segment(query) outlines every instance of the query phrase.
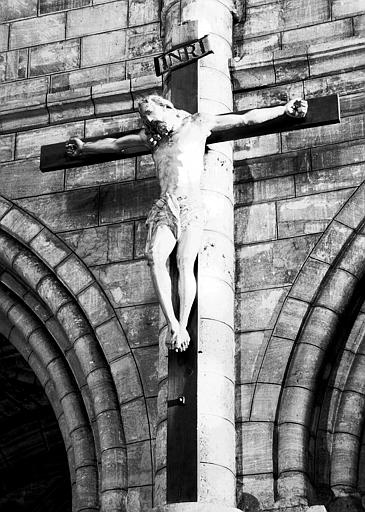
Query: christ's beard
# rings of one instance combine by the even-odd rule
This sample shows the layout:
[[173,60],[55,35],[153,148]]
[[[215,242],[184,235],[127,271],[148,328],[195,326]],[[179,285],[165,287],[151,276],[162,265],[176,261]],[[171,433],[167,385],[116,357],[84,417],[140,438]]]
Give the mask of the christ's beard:
[[169,134],[170,131],[167,126],[166,122],[154,120],[154,121],[149,122],[149,126],[152,133],[154,133],[163,137]]

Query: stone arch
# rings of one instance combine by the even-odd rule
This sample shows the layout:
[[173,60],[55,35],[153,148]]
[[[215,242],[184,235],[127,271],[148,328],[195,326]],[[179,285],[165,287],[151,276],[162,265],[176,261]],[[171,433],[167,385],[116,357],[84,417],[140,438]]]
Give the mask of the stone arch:
[[[264,447],[272,446],[272,472],[274,479],[274,499],[282,504],[306,504],[314,498],[308,456],[312,433],[312,426],[316,420],[313,407],[318,393],[322,396],[329,375],[328,360],[332,364],[342,350],[363,300],[362,284],[365,268],[365,237],[362,232],[364,221],[363,207],[365,192],[364,182],[356,189],[325,230],[306,259],[283,303],[272,331],[268,339],[264,353],[258,364],[251,407],[253,411],[256,401],[260,399],[256,392],[257,383],[264,383],[271,402],[267,418],[260,418],[261,424],[252,423],[250,428],[262,436],[261,422],[265,422],[265,437],[261,443]],[[280,375],[276,384],[266,379],[274,367]],[[334,354],[330,353],[335,346]]]
[[[143,396],[142,385],[138,369],[122,328],[111,305],[91,273],[68,246],[36,219],[0,195],[0,259],[1,281],[24,302],[28,303],[34,314],[41,321],[51,343],[61,352],[66,365],[70,369],[81,392],[83,404],[87,413],[89,423],[92,427],[96,458],[100,467],[93,489],[98,489],[102,509],[125,511],[128,483],[126,445],[121,416],[120,404]],[[129,384],[130,379],[135,382],[134,389]],[[122,359],[128,363],[122,365]]]

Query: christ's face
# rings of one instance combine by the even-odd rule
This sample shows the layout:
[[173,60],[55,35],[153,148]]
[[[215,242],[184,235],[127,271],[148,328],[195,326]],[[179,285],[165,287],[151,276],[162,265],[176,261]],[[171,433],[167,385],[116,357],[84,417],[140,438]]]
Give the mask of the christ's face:
[[142,118],[145,118],[149,123],[163,126],[167,131],[171,131],[176,125],[178,120],[177,111],[170,102],[161,98],[158,102],[148,98],[141,102],[139,107]]

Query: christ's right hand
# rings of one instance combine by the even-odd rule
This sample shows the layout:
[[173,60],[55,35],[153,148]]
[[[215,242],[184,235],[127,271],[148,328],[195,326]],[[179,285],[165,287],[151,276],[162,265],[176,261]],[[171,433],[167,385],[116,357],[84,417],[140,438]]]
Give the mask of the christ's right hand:
[[65,152],[67,156],[71,158],[75,158],[81,155],[84,144],[80,138],[74,137],[75,138],[71,138],[66,142],[65,147]]

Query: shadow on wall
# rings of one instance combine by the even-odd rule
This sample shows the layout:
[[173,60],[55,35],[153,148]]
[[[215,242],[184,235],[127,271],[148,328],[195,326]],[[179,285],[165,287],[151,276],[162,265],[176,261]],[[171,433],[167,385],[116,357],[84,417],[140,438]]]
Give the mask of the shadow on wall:
[[244,512],[260,512],[261,508],[260,507],[259,501],[252,495],[248,493],[243,493],[238,496],[237,507],[239,509],[243,511]]

